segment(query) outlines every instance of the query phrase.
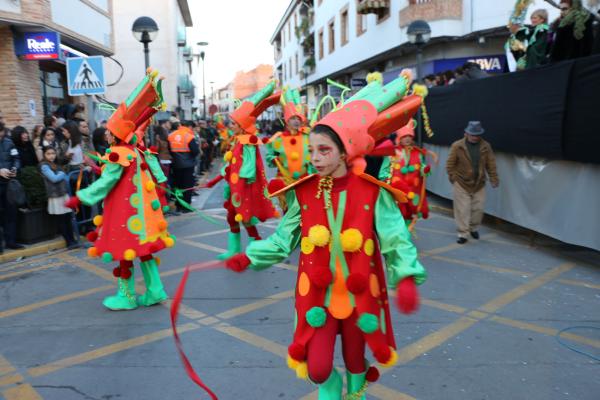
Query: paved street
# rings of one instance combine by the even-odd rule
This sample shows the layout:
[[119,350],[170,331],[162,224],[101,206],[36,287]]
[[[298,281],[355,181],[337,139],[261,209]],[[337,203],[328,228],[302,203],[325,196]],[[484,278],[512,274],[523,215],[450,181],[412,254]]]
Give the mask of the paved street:
[[[399,357],[398,365],[384,372],[379,382],[369,388],[369,399],[521,399],[536,400],[561,399],[594,400],[600,392],[599,363],[559,344],[555,336],[562,329],[574,326],[600,326],[600,266],[598,254],[558,244],[548,240],[530,244],[526,235],[493,225],[482,230],[482,239],[463,246],[455,244],[453,220],[444,213],[434,213],[428,221],[420,222],[415,241],[430,277],[421,288],[422,306],[418,314],[406,317],[393,310]],[[0,266],[0,394],[8,400],[208,399],[186,376],[175,349],[168,316],[169,304],[127,312],[110,312],[103,308],[101,300],[116,289],[110,268],[86,257],[84,250],[59,253]],[[179,324],[182,341],[202,379],[223,399],[316,399],[315,386],[297,379],[285,364],[286,349],[292,333],[292,297],[295,280],[295,254],[288,262],[259,273],[254,272],[238,275],[221,269],[192,273],[182,308]],[[178,237],[176,248],[162,252],[161,273],[168,293],[173,294],[186,263],[209,261],[226,246],[226,227],[222,212],[213,212],[221,225],[211,224],[197,216],[180,216],[170,219],[171,231]],[[600,330],[576,329],[562,335],[566,342],[580,350],[600,357]],[[207,209],[219,206],[219,187],[197,198]],[[273,232],[275,222],[260,226],[263,236]]]

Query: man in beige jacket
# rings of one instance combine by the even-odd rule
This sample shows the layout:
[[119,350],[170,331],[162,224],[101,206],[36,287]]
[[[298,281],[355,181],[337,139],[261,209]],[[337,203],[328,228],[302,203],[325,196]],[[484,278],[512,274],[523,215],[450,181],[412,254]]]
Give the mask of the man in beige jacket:
[[464,137],[452,144],[446,165],[448,176],[453,188],[453,206],[458,235],[457,243],[462,244],[466,243],[468,234],[475,239],[479,239],[478,228],[482,221],[485,201],[485,194],[486,172],[494,188],[498,187],[499,181],[496,169],[495,157],[491,145],[480,137],[485,132],[479,121],[470,121],[465,129]]

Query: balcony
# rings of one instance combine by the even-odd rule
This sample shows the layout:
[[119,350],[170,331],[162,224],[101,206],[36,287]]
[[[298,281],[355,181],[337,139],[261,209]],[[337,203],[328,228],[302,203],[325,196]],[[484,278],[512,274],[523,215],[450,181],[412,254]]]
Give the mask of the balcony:
[[461,20],[463,4],[462,0],[409,0],[409,5],[400,11],[400,27],[407,27],[412,21],[422,19],[420,20],[432,21],[450,19]]
[[180,75],[178,84],[179,92],[183,94],[188,94],[192,92],[193,92],[193,85],[189,76],[187,75]]
[[390,0],[360,0],[356,10],[360,14],[376,14],[379,18],[389,12],[390,4]]
[[186,31],[186,27],[184,26],[179,26],[177,30],[177,45],[180,47],[182,47],[186,45],[187,37]]

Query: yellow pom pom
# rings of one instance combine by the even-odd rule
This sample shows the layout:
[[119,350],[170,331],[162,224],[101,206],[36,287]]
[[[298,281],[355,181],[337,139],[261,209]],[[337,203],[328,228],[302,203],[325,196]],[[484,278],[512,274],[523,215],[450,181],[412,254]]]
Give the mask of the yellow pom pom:
[[154,190],[156,186],[154,182],[152,181],[147,181],[145,185],[147,191],[150,192]]
[[287,359],[287,367],[293,370],[297,370],[295,369],[299,366],[300,362],[294,359],[290,356],[288,354]]
[[303,237],[301,240],[301,252],[304,254],[311,254],[314,250],[315,247],[308,237]]
[[413,75],[411,70],[407,68],[406,68],[401,71],[400,76],[402,76],[406,78],[409,85],[408,85],[409,87],[413,80]]
[[415,194],[414,192],[413,192],[409,192],[407,195],[408,198],[412,200],[413,198],[414,200]]
[[413,94],[417,95],[421,97],[426,97],[428,94],[428,88],[424,85],[416,84],[414,85],[413,86]]
[[308,372],[307,363],[305,362],[301,362],[296,368],[296,375],[299,379],[303,379],[304,380],[308,379]]
[[129,261],[133,261],[136,257],[136,252],[132,249],[128,249],[124,252],[123,256],[125,260]]
[[242,215],[238,213],[239,214],[236,214],[234,218],[236,222],[240,222],[243,221],[243,217]]
[[152,78],[156,78],[159,74],[159,71],[157,70],[153,70],[150,74],[150,75]]
[[87,251],[88,256],[92,258],[98,257],[98,252],[96,247],[90,247]]
[[383,84],[383,75],[379,72],[378,71],[367,74],[366,80],[368,84],[374,81],[377,81]]
[[166,247],[169,248],[173,247],[175,243],[175,241],[170,237],[166,237],[168,238],[164,238],[163,241]]
[[155,262],[157,266],[160,266],[161,262],[161,259],[158,257],[154,257]]
[[360,250],[362,246],[363,240],[363,235],[358,229],[354,228],[349,228],[342,232],[341,237],[341,242],[343,251],[348,252],[355,252]]
[[160,111],[164,111],[163,112],[167,110],[168,108],[167,104],[166,103],[162,103],[160,107]]
[[292,152],[290,155],[291,160],[294,161],[298,160],[300,157],[298,152]]
[[313,245],[321,247],[327,245],[330,240],[330,233],[327,227],[320,225],[314,225],[309,230],[308,237],[310,241]]
[[390,348],[391,352],[390,359],[385,363],[380,365],[385,368],[389,368],[393,366],[397,363],[398,359],[398,356],[395,350]]
[[230,162],[233,156],[233,155],[232,151],[227,151],[224,156],[224,161],[226,162]]
[[103,222],[103,217],[100,215],[98,215],[93,218],[93,224],[96,226],[101,226]]

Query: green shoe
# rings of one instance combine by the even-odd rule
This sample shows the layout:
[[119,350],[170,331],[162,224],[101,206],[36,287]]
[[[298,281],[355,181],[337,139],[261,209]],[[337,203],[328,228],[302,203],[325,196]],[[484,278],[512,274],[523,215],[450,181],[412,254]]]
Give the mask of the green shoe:
[[155,258],[150,260],[145,262],[142,262],[140,266],[142,271],[146,288],[146,292],[137,298],[137,305],[150,306],[164,302],[168,297],[161,282]]
[[138,307],[135,294],[135,283],[133,273],[129,279],[124,279],[118,278],[118,290],[116,295],[107,297],[103,300],[103,305],[107,308],[114,311],[123,310],[132,310]]
[[367,368],[364,373],[358,374],[353,374],[347,371],[346,370],[347,386],[347,400],[366,400],[366,391],[368,383],[366,381],[366,374]]
[[235,233],[233,232],[229,232],[228,237],[228,251],[216,257],[220,260],[225,260],[231,257],[236,254],[241,252],[241,236],[240,232]]
[[332,373],[326,381],[319,385],[318,392],[318,400],[342,400],[342,390],[343,384],[342,379],[340,375],[334,367]]

